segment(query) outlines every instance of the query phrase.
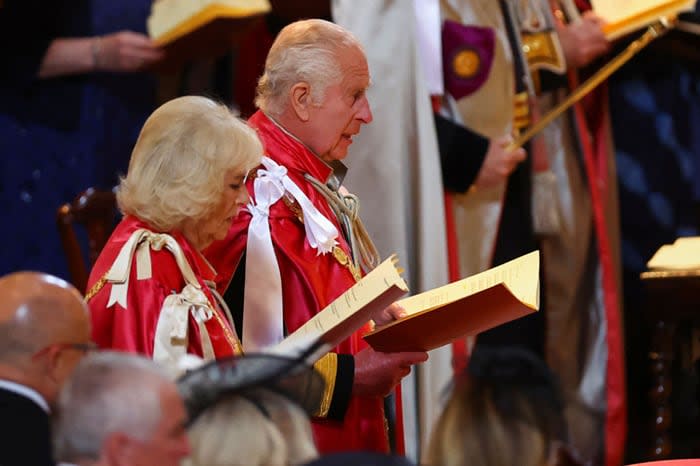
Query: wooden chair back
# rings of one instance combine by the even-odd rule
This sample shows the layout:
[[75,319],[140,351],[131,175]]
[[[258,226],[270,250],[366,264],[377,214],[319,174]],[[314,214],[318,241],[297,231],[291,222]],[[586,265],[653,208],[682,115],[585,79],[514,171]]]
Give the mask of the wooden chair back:
[[[71,281],[80,291],[85,292],[90,269],[96,260],[116,225],[119,214],[117,209],[115,193],[111,191],[105,191],[89,188],[83,192],[71,203],[66,203],[57,210],[57,226],[68,265]],[[88,245],[87,249],[88,257],[85,258],[79,239],[77,225],[84,229],[87,236]]]

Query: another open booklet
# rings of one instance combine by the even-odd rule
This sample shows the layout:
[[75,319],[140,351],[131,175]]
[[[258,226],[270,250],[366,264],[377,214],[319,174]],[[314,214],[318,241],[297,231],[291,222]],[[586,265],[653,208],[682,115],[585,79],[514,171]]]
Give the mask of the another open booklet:
[[651,270],[696,270],[700,269],[700,237],[680,237],[672,244],[662,245],[647,263],[647,268]]
[[539,309],[539,252],[535,251],[504,264],[467,278],[399,301],[409,315],[375,330],[363,337],[376,350],[386,352],[409,351],[427,351],[450,343],[456,339],[476,334],[534,312]]
[[604,31],[607,37],[611,40],[640,29],[664,17],[675,17],[682,12],[689,11],[694,8],[696,0],[591,0],[593,9],[605,22]]
[[294,357],[303,356],[311,364],[363,326],[378,313],[408,292],[408,286],[400,275],[401,271],[397,266],[398,259],[392,255],[321,311],[277,345],[269,348],[264,352]]
[[262,15],[270,11],[271,7],[268,0],[155,0],[147,24],[148,33],[155,43],[166,51],[166,58],[155,67],[164,70],[176,70],[185,63],[192,60],[217,57],[229,52],[244,37],[247,32],[262,20]]
[[255,16],[269,12],[271,8],[268,0],[156,0],[153,4],[151,14],[148,19],[147,24],[149,34],[158,45],[165,45],[205,27],[216,20],[233,20]]

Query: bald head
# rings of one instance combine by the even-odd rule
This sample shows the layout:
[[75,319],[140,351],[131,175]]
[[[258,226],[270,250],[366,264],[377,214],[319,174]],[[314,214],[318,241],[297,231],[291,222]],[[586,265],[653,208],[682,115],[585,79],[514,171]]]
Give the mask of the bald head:
[[0,363],[8,363],[24,359],[29,355],[51,344],[71,342],[84,342],[89,339],[89,321],[87,308],[80,294],[73,286],[55,276],[34,272],[17,272],[0,278],[0,359]]

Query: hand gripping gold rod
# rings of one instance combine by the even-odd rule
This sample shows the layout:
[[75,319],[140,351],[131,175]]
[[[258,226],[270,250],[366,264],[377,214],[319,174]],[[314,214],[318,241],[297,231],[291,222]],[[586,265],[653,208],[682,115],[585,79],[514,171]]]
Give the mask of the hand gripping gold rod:
[[548,113],[544,115],[532,126],[516,138],[507,148],[511,150],[521,147],[545,128],[550,123],[589,93],[638,53],[652,41],[661,36],[675,25],[675,18],[670,19],[663,17],[657,22],[649,26],[643,35],[631,43],[620,53],[572,92],[568,97]]

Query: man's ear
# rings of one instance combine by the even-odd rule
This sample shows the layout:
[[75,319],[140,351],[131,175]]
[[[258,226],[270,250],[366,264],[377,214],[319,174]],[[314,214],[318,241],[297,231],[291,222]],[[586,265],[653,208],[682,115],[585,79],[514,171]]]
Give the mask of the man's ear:
[[45,361],[46,367],[45,371],[47,376],[50,380],[60,386],[61,381],[60,374],[60,369],[62,350],[59,346],[51,346],[48,350],[46,354]]
[[299,82],[294,84],[290,90],[291,105],[298,119],[306,123],[310,117],[310,108],[312,104],[311,97],[311,89],[309,84],[305,82]]

